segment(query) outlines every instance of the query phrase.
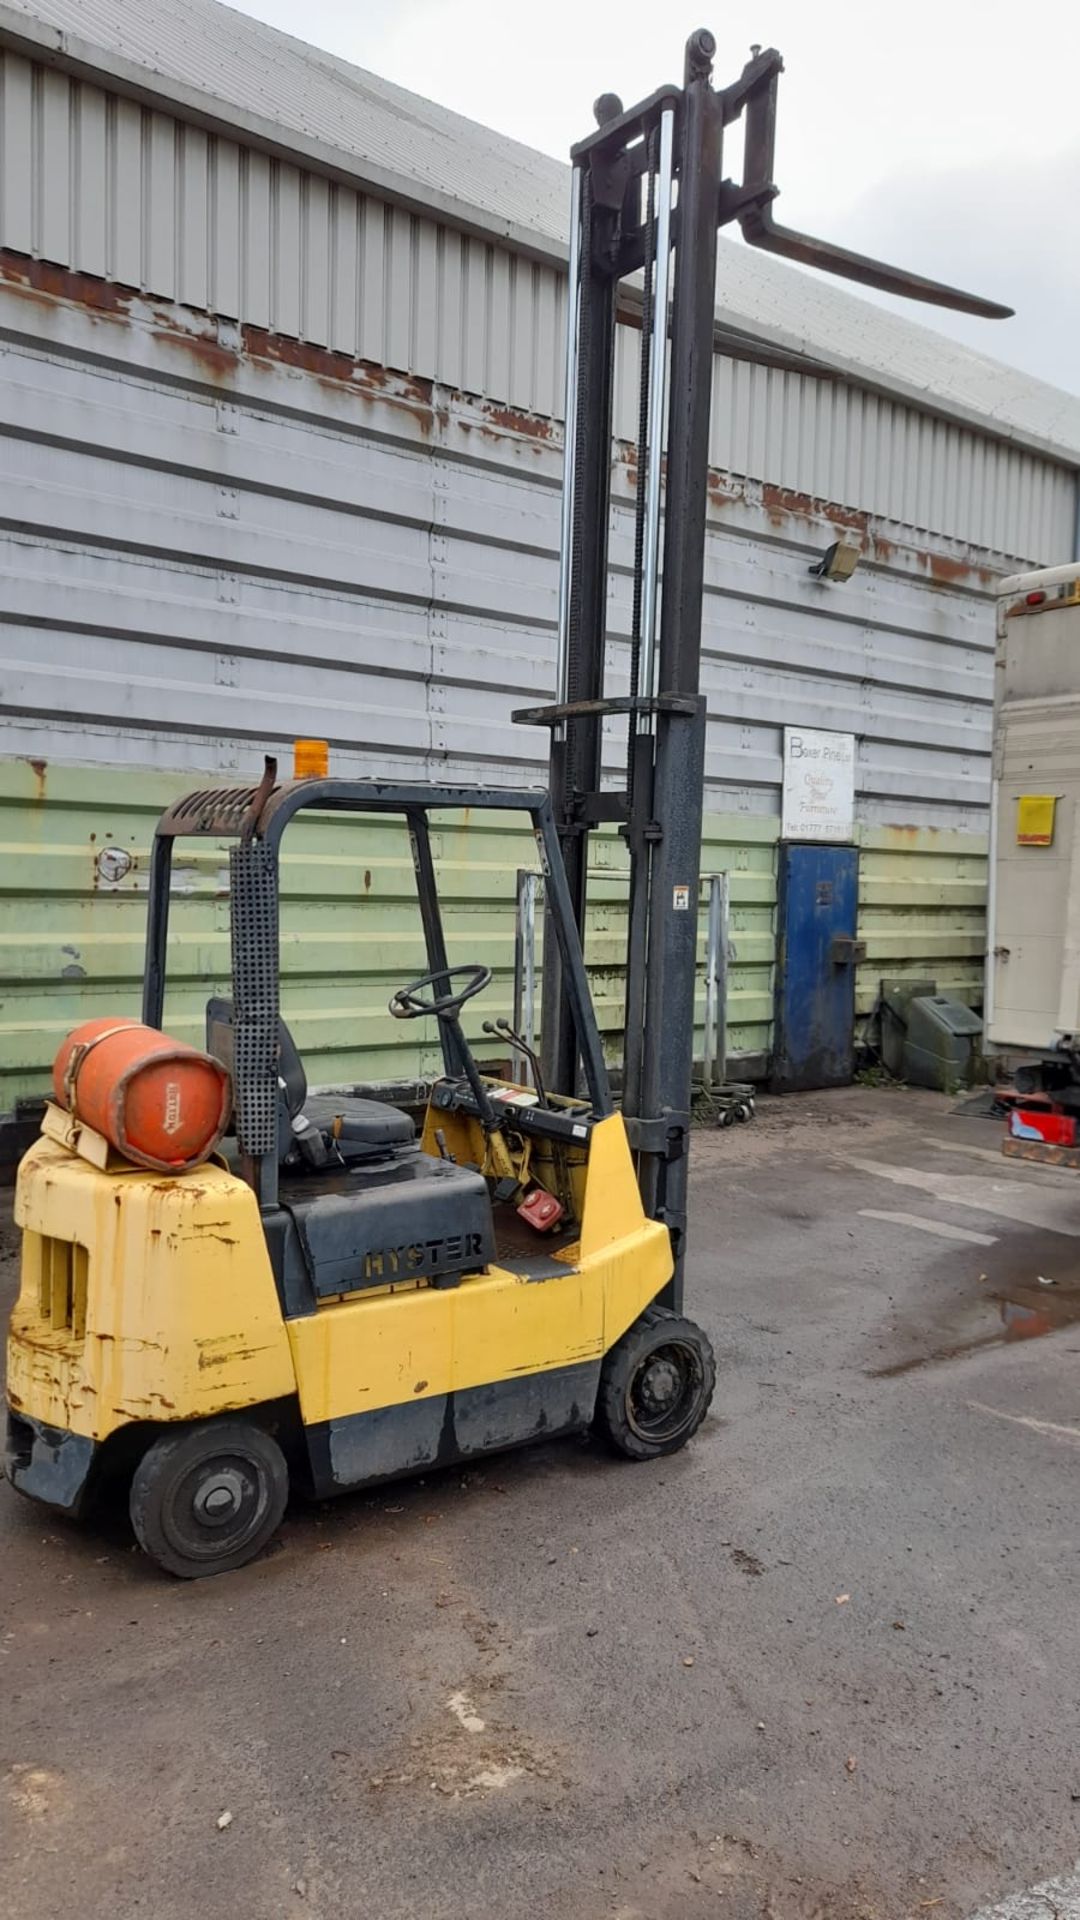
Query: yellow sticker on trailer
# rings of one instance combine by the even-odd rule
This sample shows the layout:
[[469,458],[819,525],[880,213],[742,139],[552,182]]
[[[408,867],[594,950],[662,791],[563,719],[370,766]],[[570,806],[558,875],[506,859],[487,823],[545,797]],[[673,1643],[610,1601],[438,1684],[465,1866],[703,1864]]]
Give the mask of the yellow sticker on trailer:
[[1029,846],[1050,846],[1053,840],[1056,803],[1056,795],[1021,795],[1018,800],[1017,823],[1017,844]]

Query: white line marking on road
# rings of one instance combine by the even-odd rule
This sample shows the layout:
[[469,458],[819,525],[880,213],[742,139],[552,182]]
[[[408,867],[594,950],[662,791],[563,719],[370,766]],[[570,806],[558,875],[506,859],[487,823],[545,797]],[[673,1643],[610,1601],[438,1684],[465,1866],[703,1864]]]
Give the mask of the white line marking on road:
[[1006,1158],[999,1149],[995,1150],[970,1144],[927,1137],[925,1144],[941,1151],[962,1155],[990,1163],[1004,1172],[1013,1171],[1035,1177],[1040,1184],[1053,1183],[1064,1187],[1073,1186],[1074,1192],[1077,1184],[1076,1174],[1067,1169],[1034,1162],[1024,1162],[1019,1167],[1016,1161]]
[[1032,1431],[1054,1437],[1063,1437],[1075,1442],[1080,1442],[1080,1428],[1068,1425],[1040,1420],[1032,1416],[1014,1414],[974,1401],[968,1401],[969,1409],[980,1411],[995,1418],[1019,1425]]
[[920,1230],[948,1240],[957,1240],[987,1247],[997,1244],[997,1236],[988,1235],[947,1223],[935,1221],[912,1213],[871,1209],[859,1209],[860,1217],[880,1220]]
[[927,1138],[925,1145],[939,1150],[987,1161],[1005,1168],[1010,1164],[1002,1154],[999,1147],[997,1151],[967,1143],[953,1142],[938,1138]]
[[932,1195],[942,1203],[972,1208],[1026,1225],[1080,1238],[1080,1184],[1066,1191],[1011,1177],[996,1181],[986,1177],[891,1165],[840,1153],[836,1157],[858,1171]]
[[1008,1895],[1003,1900],[980,1909],[970,1920],[1080,1920],[1080,1863],[1077,1868],[1065,1875],[1044,1881],[1025,1890]]

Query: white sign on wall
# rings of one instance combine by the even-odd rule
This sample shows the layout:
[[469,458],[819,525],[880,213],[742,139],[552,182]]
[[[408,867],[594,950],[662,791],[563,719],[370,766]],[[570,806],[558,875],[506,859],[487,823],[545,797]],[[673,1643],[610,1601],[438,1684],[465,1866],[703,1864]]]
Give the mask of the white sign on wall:
[[785,726],[781,838],[799,841],[850,842],[854,836],[855,735]]

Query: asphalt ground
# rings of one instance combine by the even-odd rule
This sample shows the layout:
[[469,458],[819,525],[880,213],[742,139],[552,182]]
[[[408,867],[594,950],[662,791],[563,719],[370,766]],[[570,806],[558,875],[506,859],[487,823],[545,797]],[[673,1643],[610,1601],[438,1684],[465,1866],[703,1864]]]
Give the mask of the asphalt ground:
[[[751,1126],[695,1138],[688,1306],[716,1343],[720,1377],[712,1416],[684,1454],[643,1468],[611,1459],[591,1443],[561,1442],[322,1507],[291,1509],[276,1548],[243,1572],[197,1584],[169,1581],[137,1554],[122,1514],[82,1529],[55,1521],[0,1487],[0,1912],[19,1920],[279,1920],[609,1920],[960,1920],[1038,1881],[1052,1888],[1002,1912],[1080,1914],[1080,1793],[1077,1485],[1080,1478],[1080,1176],[1001,1160],[998,1124],[955,1116],[937,1095],[855,1089],[762,1104]],[[15,1287],[14,1237],[7,1227],[0,1291],[5,1309]]]

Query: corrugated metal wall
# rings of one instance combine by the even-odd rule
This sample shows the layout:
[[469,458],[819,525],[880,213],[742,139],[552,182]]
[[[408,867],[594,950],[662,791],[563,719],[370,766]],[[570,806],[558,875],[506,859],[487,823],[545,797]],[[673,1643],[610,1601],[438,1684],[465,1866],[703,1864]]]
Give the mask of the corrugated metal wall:
[[920,974],[936,979],[938,990],[978,1006],[982,1003],[988,844],[982,836],[894,827],[863,829],[859,868],[859,934],[866,940],[866,958],[857,976],[857,1004],[860,1014],[871,1011],[881,978]]
[[[142,768],[246,771],[301,732],[330,737],[337,769],[515,782],[544,776],[544,736],[511,726],[510,709],[551,692],[560,460],[548,428],[531,417],[343,360],[299,365],[287,344],[248,336],[225,348],[216,330],[175,308],[125,299],[113,310],[10,282],[0,290],[5,454],[0,471],[0,700],[9,759],[0,771],[0,1107],[41,1085],[55,1041],[89,1004],[118,1012],[138,1005],[145,867],[112,883],[96,862],[107,844],[143,857],[159,807],[188,781]],[[857,734],[869,959],[860,994],[868,1005],[874,968],[932,967],[958,991],[975,988],[993,641],[987,557],[862,516],[841,516],[773,489],[714,476],[710,522],[703,675],[710,702],[707,868],[731,870],[737,963],[731,1007],[732,1052],[760,1056],[769,1045],[781,729],[785,721],[853,729]],[[302,827],[287,872],[285,1001],[315,1080],[423,1072],[434,1057],[383,1015],[388,989],[417,963],[409,863],[387,827]],[[532,856],[529,840],[485,829],[443,843],[455,950],[495,964],[499,1005],[508,1006],[513,870]],[[180,866],[175,1024],[194,1037],[227,948],[221,850],[203,849]],[[610,1033],[619,1027],[623,848],[616,838],[599,842],[589,954],[600,1017]],[[626,636],[632,470],[617,460],[610,615],[615,674]],[[836,530],[858,518],[868,560],[843,590],[811,581],[806,567]]]
[[[53,1052],[90,1005],[99,1014],[137,1014],[141,997],[148,849],[158,814],[188,784],[176,775],[119,772],[107,778],[75,768],[0,759],[0,1115],[45,1086]],[[404,1026],[386,1013],[389,992],[424,966],[412,864],[403,824],[313,817],[297,821],[283,845],[282,1004],[314,1084],[362,1078],[394,1080],[438,1072],[439,1053],[432,1023]],[[536,862],[528,823],[510,816],[493,824],[446,816],[433,838],[452,959],[492,965],[496,980],[472,1013],[473,1034],[483,1048],[479,1022],[512,1011],[515,869]],[[744,1054],[762,1054],[768,1046],[775,890],[775,823],[711,815],[705,826],[704,867],[731,873],[732,936],[737,952],[730,1002],[731,1047]],[[167,1025],[177,1035],[201,1044],[207,995],[227,985],[229,947],[227,843],[180,842],[174,867]],[[587,955],[598,1017],[612,1041],[620,1030],[626,897],[625,849],[613,835],[598,840]],[[699,921],[702,958],[707,921]]]
[[[0,288],[4,392],[0,519],[5,711],[8,751],[112,765],[240,769],[301,731],[332,739],[340,768],[512,781],[544,775],[546,736],[510,725],[511,709],[552,693],[560,457],[545,422],[328,355],[313,368],[294,365],[280,342],[222,348],[180,310],[128,300],[119,312],[94,311],[9,285]],[[860,818],[980,831],[986,814],[993,636],[989,556],[877,520],[717,476],[712,489],[704,615],[703,685],[711,710],[706,773],[714,809],[776,814],[785,721],[852,731],[859,735]],[[617,461],[609,619],[614,679],[619,684],[629,620],[632,471]],[[809,578],[808,565],[830,538],[857,519],[868,559],[840,589]]]
[[[0,69],[0,246],[144,292],[390,367],[550,419],[561,410],[564,278],[554,270],[419,216],[8,53]],[[1066,555],[1074,516],[1075,479],[1064,467],[880,397],[800,375],[721,360],[714,389],[712,455],[716,467],[1023,559]],[[638,336],[622,329],[624,430],[632,438],[631,365]]]
[[[718,356],[715,361],[709,458],[720,471],[766,480],[779,488],[867,512],[901,525],[994,552],[1066,552],[1073,530],[1076,506],[1076,476],[1064,467],[867,390]],[[622,328],[619,431],[628,441],[633,439],[639,336],[632,328]]]
[[[51,1058],[64,1034],[87,1013],[137,1014],[141,996],[148,852],[156,818],[186,784],[179,776],[120,771],[107,777],[78,768],[0,759],[0,1115],[46,1086]],[[437,1042],[427,1023],[404,1028],[385,1012],[389,992],[423,966],[411,860],[403,829],[395,822],[299,820],[290,831],[283,864],[282,999],[313,1084],[362,1078],[398,1080],[438,1071]],[[940,831],[862,828],[860,832],[860,930],[868,945],[858,984],[858,1011],[869,1012],[882,974],[930,973],[944,992],[979,1001],[986,867],[983,839]],[[472,1018],[477,1041],[480,1020],[511,1012],[515,871],[533,863],[533,842],[521,821],[469,823],[448,815],[434,840],[452,958],[491,964],[496,979]],[[759,1058],[768,1051],[772,1017],[776,820],[710,813],[705,822],[703,871],[730,873],[732,961],[729,993],[729,1043],[733,1056]],[[170,1032],[199,1043],[208,994],[226,987],[228,968],[227,846],[189,842],[178,847],[174,876],[167,1019]],[[617,1046],[622,1010],[621,963],[625,945],[625,850],[615,835],[596,840],[587,958],[598,1016],[610,1043]],[[698,992],[698,1046],[704,1014],[703,981]],[[704,960],[705,908],[699,920],[699,953]]]
[[[11,58],[4,61],[0,198],[0,711],[7,762],[0,763],[0,1108],[41,1085],[56,1039],[89,1005],[119,1012],[138,1004],[144,868],[112,883],[96,864],[103,844],[143,854],[159,807],[201,771],[247,772],[302,733],[330,738],[337,771],[508,783],[544,778],[546,737],[510,725],[511,710],[552,694],[557,566],[561,283],[544,269]],[[731,870],[737,963],[731,1012],[733,1053],[760,1056],[769,1045],[782,726],[796,721],[857,734],[866,1009],[880,972],[928,971],[960,994],[978,994],[996,572],[1060,556],[1071,524],[1072,480],[1058,467],[865,393],[721,361],[715,394],[702,679],[709,701],[706,868]],[[424,1072],[435,1058],[383,1017],[386,993],[417,961],[409,866],[388,827],[300,828],[287,872],[285,1002],[315,1081]],[[511,833],[474,829],[442,841],[455,951],[496,965],[498,1005],[508,1007],[513,871],[532,849]],[[226,946],[220,850],[204,849],[180,871],[175,1025],[194,1036]],[[602,1023],[619,1025],[623,850],[601,839],[588,953]],[[625,447],[615,458],[609,629],[615,684],[625,669],[633,470]],[[843,589],[810,579],[808,563],[842,532],[856,534],[865,559]],[[623,330],[620,407],[637,339]]]

